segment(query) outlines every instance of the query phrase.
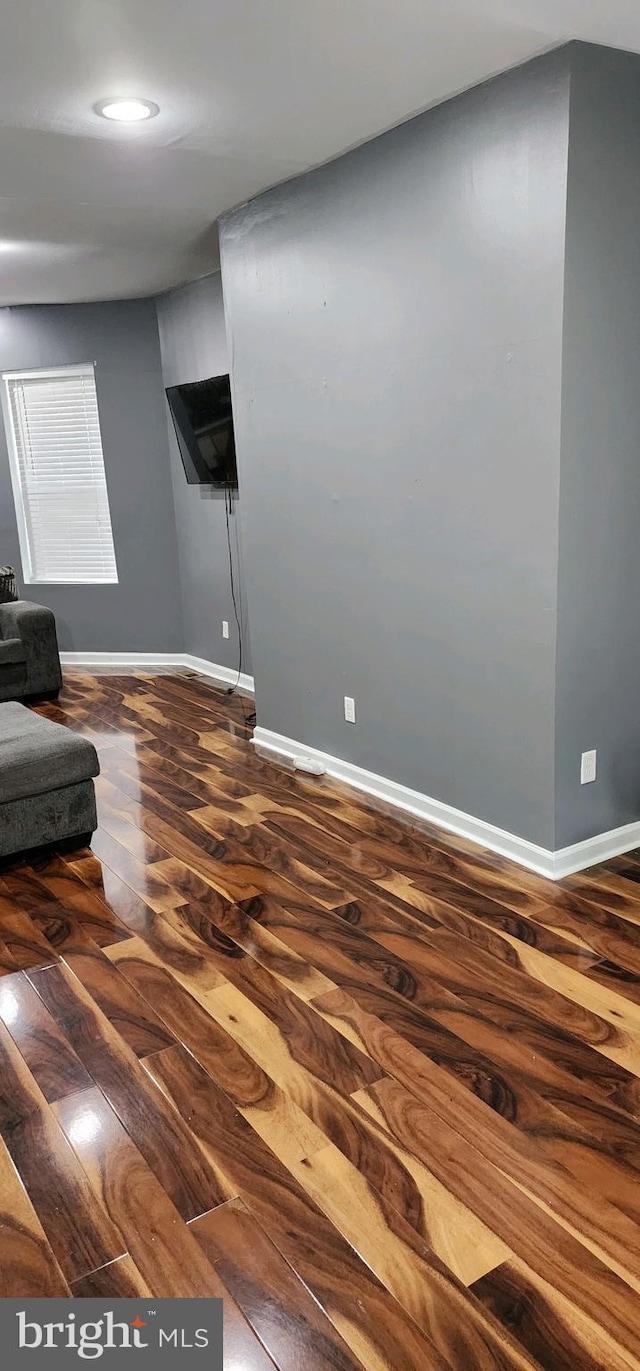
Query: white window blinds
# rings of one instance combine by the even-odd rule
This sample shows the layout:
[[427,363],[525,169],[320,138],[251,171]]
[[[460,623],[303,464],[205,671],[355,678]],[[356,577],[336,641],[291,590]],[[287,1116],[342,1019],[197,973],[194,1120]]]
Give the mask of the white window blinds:
[[84,583],[118,582],[105,473],[93,365],[44,371],[4,374],[4,405],[14,498],[17,513],[24,578],[26,582],[69,582]]

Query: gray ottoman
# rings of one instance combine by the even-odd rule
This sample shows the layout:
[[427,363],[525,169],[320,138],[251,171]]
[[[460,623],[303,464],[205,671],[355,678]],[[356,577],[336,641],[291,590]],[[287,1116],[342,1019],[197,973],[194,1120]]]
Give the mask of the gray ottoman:
[[94,784],[92,778],[99,773],[98,756],[92,743],[62,726],[41,717],[19,703],[0,703],[0,857],[63,840],[78,838],[78,847],[88,842],[97,825]]

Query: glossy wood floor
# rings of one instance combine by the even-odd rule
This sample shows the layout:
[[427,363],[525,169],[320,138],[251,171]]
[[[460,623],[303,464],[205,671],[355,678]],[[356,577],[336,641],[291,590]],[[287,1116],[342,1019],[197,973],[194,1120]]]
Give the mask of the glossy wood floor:
[[100,751],[99,828],[89,849],[4,865],[0,871],[0,1295],[223,1295],[226,1312],[225,1371],[323,1371],[327,1368],[586,1371],[640,1368],[640,856],[630,855],[555,886],[465,842],[376,812],[338,784],[295,777],[256,756],[243,718],[251,706],[188,676],[68,675],[60,703],[40,710],[94,739]]

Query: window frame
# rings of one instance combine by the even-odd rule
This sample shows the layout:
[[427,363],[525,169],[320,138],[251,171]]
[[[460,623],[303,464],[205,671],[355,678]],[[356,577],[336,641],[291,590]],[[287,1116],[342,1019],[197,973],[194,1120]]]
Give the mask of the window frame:
[[[95,379],[96,363],[89,362],[2,372],[2,390],[1,399],[8,453],[10,473],[22,568],[22,578],[25,585],[117,585],[119,581],[113,524],[108,488],[97,390]],[[20,469],[19,442],[14,419],[10,390],[10,382],[63,378],[67,376],[93,376],[94,384],[107,504],[113,549],[114,575],[78,579],[44,578],[35,574],[26,510],[26,503]]]

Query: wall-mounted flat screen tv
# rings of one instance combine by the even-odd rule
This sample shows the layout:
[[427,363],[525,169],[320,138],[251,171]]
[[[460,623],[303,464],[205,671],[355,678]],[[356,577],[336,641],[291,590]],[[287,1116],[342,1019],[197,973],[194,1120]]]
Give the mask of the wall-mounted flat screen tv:
[[187,481],[192,484],[205,484],[220,488],[237,487],[237,472],[229,374],[204,380],[165,388]]

